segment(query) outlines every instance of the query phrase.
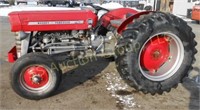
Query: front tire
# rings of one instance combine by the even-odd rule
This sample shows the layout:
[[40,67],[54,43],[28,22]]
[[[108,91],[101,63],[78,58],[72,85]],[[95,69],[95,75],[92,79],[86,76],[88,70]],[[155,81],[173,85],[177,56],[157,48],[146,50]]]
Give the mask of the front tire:
[[16,61],[11,70],[10,75],[11,85],[14,91],[19,95],[23,97],[28,99],[37,100],[49,97],[50,96],[51,96],[58,87],[61,81],[61,71],[58,66],[50,56],[40,53],[31,53],[21,57]]
[[195,35],[185,21],[172,15],[159,12],[154,12],[147,15],[141,17],[128,26],[126,30],[122,34],[123,38],[119,40],[115,51],[116,53],[116,63],[117,69],[120,74],[125,81],[131,86],[135,88],[135,89],[144,93],[151,93],[152,95],[157,93],[161,94],[165,91],[169,92],[172,88],[177,86],[179,82],[183,81],[183,78],[187,76],[189,71],[192,69],[192,64],[195,59],[194,56],[198,51],[194,47],[198,44],[194,40]]

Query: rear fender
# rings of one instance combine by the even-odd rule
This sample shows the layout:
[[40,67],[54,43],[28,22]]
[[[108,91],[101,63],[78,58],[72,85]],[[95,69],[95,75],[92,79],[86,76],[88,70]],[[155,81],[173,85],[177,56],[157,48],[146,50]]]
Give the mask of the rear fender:
[[111,20],[115,20],[120,19],[125,20],[126,18],[126,14],[133,14],[133,15],[139,12],[136,11],[136,10],[128,8],[121,8],[117,9],[110,11],[104,15],[103,16],[101,19],[101,23],[104,27],[108,27],[110,23]]
[[128,24],[132,23],[134,19],[138,18],[142,15],[148,14],[149,13],[153,11],[145,11],[143,12],[137,13],[129,17],[125,20],[123,22],[118,28],[117,31],[120,35],[124,29],[125,30]]

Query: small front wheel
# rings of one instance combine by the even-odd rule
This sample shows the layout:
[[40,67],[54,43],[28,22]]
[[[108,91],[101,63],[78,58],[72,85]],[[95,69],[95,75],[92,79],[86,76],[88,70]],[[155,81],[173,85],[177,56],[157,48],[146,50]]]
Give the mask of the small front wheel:
[[61,71],[58,66],[58,64],[56,64],[50,56],[38,53],[31,53],[26,55],[25,55],[18,59],[11,70],[10,74],[11,76],[11,83],[12,87],[16,93],[25,98],[30,99],[36,100],[48,97],[57,89],[61,80]]

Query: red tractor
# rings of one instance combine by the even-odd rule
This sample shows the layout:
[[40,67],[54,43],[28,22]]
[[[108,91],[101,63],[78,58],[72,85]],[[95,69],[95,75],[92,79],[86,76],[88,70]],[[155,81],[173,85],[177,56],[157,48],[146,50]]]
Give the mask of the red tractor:
[[15,92],[24,98],[36,100],[48,97],[57,89],[61,81],[62,72],[58,62],[74,59],[83,58],[89,56],[106,56],[110,55],[115,57],[116,67],[122,78],[132,87],[144,93],[149,93],[153,95],[157,93],[161,94],[166,91],[168,92],[186,77],[192,68],[192,65],[195,60],[194,56],[198,51],[194,48],[197,44],[194,39],[195,35],[185,21],[171,14],[160,12],[155,12],[151,11],[141,12],[128,8],[121,8],[113,10],[108,10],[99,6],[90,5],[93,8],[83,8],[79,10],[47,11],[27,11],[13,12],[9,14],[9,18],[12,32],[18,32],[18,36],[16,36],[16,46],[13,47],[8,54],[8,60],[11,62],[15,62],[10,72],[11,84]]

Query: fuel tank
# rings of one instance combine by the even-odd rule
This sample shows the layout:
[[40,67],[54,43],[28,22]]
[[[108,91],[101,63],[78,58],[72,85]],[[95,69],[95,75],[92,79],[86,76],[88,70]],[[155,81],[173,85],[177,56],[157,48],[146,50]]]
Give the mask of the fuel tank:
[[24,11],[12,12],[9,14],[9,18],[12,32],[23,31],[43,31],[70,30],[85,30],[93,27],[96,26],[97,20],[97,16],[92,11],[88,10],[57,10],[53,11]]

